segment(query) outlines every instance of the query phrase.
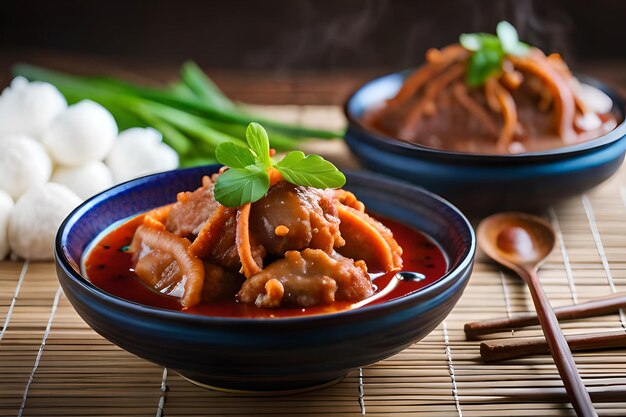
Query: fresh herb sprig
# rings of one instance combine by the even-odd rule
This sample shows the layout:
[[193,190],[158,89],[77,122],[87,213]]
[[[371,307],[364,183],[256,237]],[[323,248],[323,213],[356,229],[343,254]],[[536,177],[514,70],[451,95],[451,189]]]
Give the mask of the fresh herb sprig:
[[489,77],[496,76],[501,72],[503,61],[506,55],[522,56],[528,53],[530,48],[528,44],[519,41],[519,37],[515,27],[506,21],[502,21],[497,26],[496,30],[497,36],[485,33],[463,34],[460,37],[460,44],[466,49],[472,52],[472,54],[468,61],[467,67],[466,78],[468,85],[473,86],[479,86],[484,84]]
[[230,168],[218,177],[214,190],[215,199],[226,207],[236,207],[259,200],[266,194],[270,186],[270,177],[267,170],[276,169],[284,180],[296,185],[307,186],[318,188],[335,188],[342,187],[346,181],[345,176],[330,162],[317,155],[306,155],[302,152],[296,151],[289,152],[282,160],[275,162],[270,158],[270,144],[267,132],[260,124],[254,122],[249,124],[246,130],[247,148],[231,142],[222,143],[217,146],[215,154],[218,161]]

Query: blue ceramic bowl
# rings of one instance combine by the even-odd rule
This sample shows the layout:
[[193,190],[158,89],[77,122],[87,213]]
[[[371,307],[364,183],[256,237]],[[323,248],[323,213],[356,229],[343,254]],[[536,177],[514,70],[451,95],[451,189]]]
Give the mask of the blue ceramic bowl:
[[202,176],[216,172],[219,166],[214,165],[151,175],[119,185],[92,198],[73,211],[61,226],[56,238],[55,253],[58,277],[68,299],[79,314],[95,331],[122,348],[143,358],[178,372],[192,381],[223,389],[278,393],[322,385],[338,379],[353,369],[376,362],[395,354],[427,335],[446,317],[464,291],[472,269],[476,242],[471,226],[461,213],[447,202],[417,187],[363,173],[348,174],[348,187],[374,212],[398,220],[427,233],[439,243],[449,260],[449,270],[441,279],[417,292],[389,302],[333,314],[295,318],[249,319],[209,317],[159,309],[124,300],[100,290],[81,275],[78,268],[85,248],[98,234],[114,222],[173,201],[178,191],[198,188]]
[[493,155],[464,153],[435,149],[413,144],[375,132],[362,123],[362,116],[369,109],[394,96],[410,72],[404,71],[383,76],[364,84],[346,101],[345,110],[349,125],[344,138],[351,150],[367,168],[412,182],[440,195],[454,203],[465,212],[475,214],[485,214],[502,210],[531,210],[544,208],[565,198],[579,194],[609,178],[621,166],[626,150],[626,125],[624,121],[624,103],[612,90],[595,80],[582,76],[577,77],[583,82],[599,88],[611,97],[614,103],[613,111],[621,122],[616,129],[601,137],[581,144],[538,152],[531,152],[514,155]]

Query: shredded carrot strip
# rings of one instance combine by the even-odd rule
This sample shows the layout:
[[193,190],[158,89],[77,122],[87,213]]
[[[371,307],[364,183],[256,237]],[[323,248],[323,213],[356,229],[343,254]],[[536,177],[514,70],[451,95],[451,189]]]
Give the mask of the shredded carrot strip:
[[143,224],[149,227],[160,230],[166,230],[165,222],[175,203],[172,203],[167,205],[155,208],[147,212],[144,216]]
[[588,106],[577,93],[578,81],[573,75],[566,62],[561,58],[560,54],[553,53],[547,57],[547,61],[555,71],[557,71],[566,82],[575,101],[577,109],[583,114],[588,111]]
[[208,257],[216,242],[218,242],[218,237],[225,223],[233,212],[220,204],[207,220],[200,231],[197,237],[190,246],[191,253],[200,258]]
[[393,236],[392,232],[388,228],[365,213],[359,213],[355,211],[355,213],[361,217],[365,221],[375,229],[385,240],[391,249],[393,261],[393,267],[398,268],[402,267],[403,261],[401,256],[403,253],[403,249],[397,242]]
[[510,72],[505,72],[502,76],[501,81],[508,89],[512,90],[516,90],[520,86],[523,81],[523,77],[521,73],[517,71]]
[[249,219],[251,207],[250,202],[237,209],[237,216],[236,243],[239,256],[242,266],[241,272],[248,278],[249,278],[262,270],[262,268],[257,264],[252,255],[250,240],[249,225]]
[[550,107],[553,101],[553,97],[549,90],[543,90],[539,93],[540,97],[539,101],[537,104],[538,109],[543,112],[546,112]]
[[499,101],[496,95],[492,85],[487,81],[484,85],[483,89],[487,105],[493,112],[497,113],[501,112]]
[[451,66],[447,71],[437,78],[431,81],[431,82],[425,90],[424,95],[424,99],[428,101],[434,101],[438,94],[446,87],[450,84],[456,79],[462,76],[465,72],[465,63],[458,63]]
[[570,89],[562,78],[548,63],[543,53],[533,53],[526,57],[522,57],[510,56],[509,58],[513,63],[517,69],[531,73],[538,78],[545,84],[552,94],[554,98],[554,106],[557,123],[557,132],[561,138],[566,143],[572,143],[576,140],[577,136],[574,130],[575,102]]
[[[376,254],[376,260],[385,271],[389,271],[397,267],[401,266],[402,262],[401,258],[394,255],[391,243],[398,247],[394,239],[393,243],[388,240],[385,235],[378,230],[373,223],[368,219],[367,215],[342,204],[337,204],[338,212],[341,224],[344,228],[348,227],[354,232],[358,231],[359,239],[367,241],[367,246],[372,252]],[[349,239],[348,235],[343,237]]]
[[503,73],[501,79],[502,84],[506,87],[511,90],[516,90],[520,86],[523,81],[523,76],[520,72],[515,70],[514,66],[510,60],[505,60],[503,63]]
[[405,117],[400,130],[403,136],[411,136],[411,132],[415,130],[415,125],[424,113],[432,115],[436,111],[435,100],[439,93],[455,80],[463,75],[465,71],[465,67],[464,63],[458,63],[451,66],[438,77],[431,81],[424,93],[423,97],[413,108],[409,110]]
[[405,82],[396,96],[388,100],[386,110],[392,109],[403,104],[416,95],[418,90],[430,79],[439,72],[443,70],[443,68],[436,67],[435,65],[426,65],[414,72]]
[[274,167],[269,167],[266,171],[270,179],[270,187],[275,185],[282,180],[282,174]]
[[459,44],[452,44],[440,49],[434,48],[430,48],[426,53],[426,60],[430,63],[449,63],[455,60],[468,55],[467,50]]
[[455,97],[464,108],[470,113],[494,136],[498,134],[498,127],[486,110],[468,94],[466,85],[461,82],[456,82],[452,88],[453,93]]
[[460,60],[467,58],[468,54],[466,50],[458,44],[454,44],[440,50],[430,50],[427,55],[431,64],[422,67],[415,71],[412,75],[407,78],[397,95],[387,102],[387,108],[389,109],[400,106],[416,95],[419,89],[423,86],[435,76],[443,72],[450,65],[454,62]]
[[171,210],[175,203],[172,203],[167,205],[159,207],[156,208],[151,210],[146,213],[146,216],[150,216],[159,221],[160,222],[164,223],[167,219]]
[[518,121],[516,105],[510,93],[494,78],[489,78],[486,83],[486,89],[492,91],[494,96],[497,98],[503,119],[503,128],[500,134],[497,145],[501,151],[506,151],[508,146],[513,140],[517,126]]
[[150,228],[158,230],[165,230],[166,228],[165,224],[155,218],[149,214],[145,214],[143,221],[143,225]]
[[337,200],[339,202],[344,205],[351,207],[356,210],[363,212],[365,211],[365,207],[363,203],[357,199],[355,195],[347,190],[341,189],[333,189],[334,196]]

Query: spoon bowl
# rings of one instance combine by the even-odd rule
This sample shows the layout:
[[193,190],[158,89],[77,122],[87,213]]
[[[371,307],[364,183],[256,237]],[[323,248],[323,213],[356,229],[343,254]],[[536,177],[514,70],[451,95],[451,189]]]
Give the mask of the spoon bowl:
[[507,212],[493,215],[480,222],[477,232],[478,242],[481,248],[490,258],[512,270],[518,272],[519,265],[527,268],[538,267],[543,263],[554,247],[556,238],[555,233],[550,224],[542,218],[525,213],[515,212]]

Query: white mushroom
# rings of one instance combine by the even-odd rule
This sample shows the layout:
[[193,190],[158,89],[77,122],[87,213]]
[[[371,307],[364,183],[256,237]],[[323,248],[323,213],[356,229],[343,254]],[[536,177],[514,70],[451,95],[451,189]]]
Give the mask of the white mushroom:
[[30,190],[19,199],[11,211],[9,218],[8,237],[11,250],[19,257],[32,260],[48,260],[53,258],[55,236],[60,225],[71,210],[81,203],[80,198],[62,184],[48,183]]
[[43,141],[53,161],[59,164],[69,166],[79,166],[91,161],[102,160],[106,157],[114,143],[118,130],[116,123],[112,115],[103,106],[88,100],[84,100],[73,105],[54,119],[43,136]]
[[23,136],[8,136],[0,138],[0,190],[6,191],[12,198],[16,200],[30,188],[34,186],[43,184],[49,180],[52,169],[52,164],[44,148],[40,143],[29,137]]
[[55,169],[53,173],[50,181],[56,183],[62,184],[66,186],[73,192],[82,199],[86,199],[112,186],[113,186],[113,178],[112,174],[105,164],[99,161],[93,161],[77,167],[68,167],[60,166]]
[[117,182],[121,182],[144,175],[173,169],[177,168],[179,162],[177,153],[167,145],[163,143],[161,134],[157,131],[151,128],[131,128],[121,133],[116,141],[112,150],[106,161],[113,174],[114,178]]
[[8,227],[9,215],[14,204],[12,198],[5,192],[0,190],[0,260],[4,259],[8,254],[10,250],[9,248],[8,235]]
[[27,135],[40,141],[46,128],[57,115],[67,108],[67,103],[64,97],[53,85],[42,82],[28,82],[24,77],[17,77],[12,82],[10,86],[4,89],[0,98],[0,135],[17,134]]

